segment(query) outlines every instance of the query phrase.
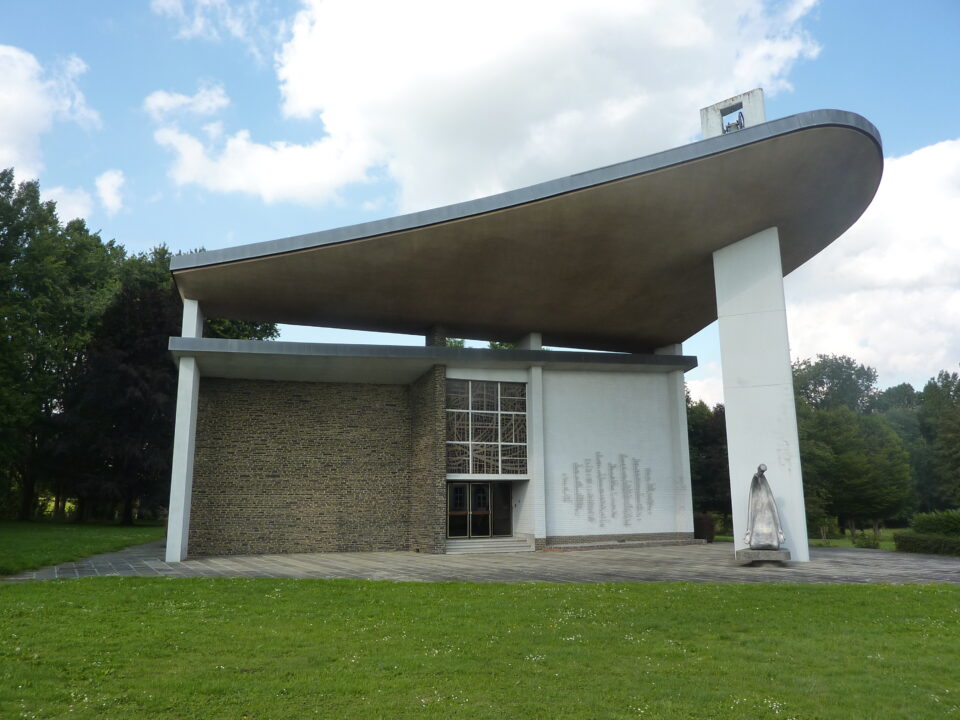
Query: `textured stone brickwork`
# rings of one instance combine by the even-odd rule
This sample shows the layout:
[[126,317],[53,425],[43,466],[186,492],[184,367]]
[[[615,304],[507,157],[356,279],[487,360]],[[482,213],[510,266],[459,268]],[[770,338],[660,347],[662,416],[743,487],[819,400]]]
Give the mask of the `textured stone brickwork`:
[[584,543],[592,543],[605,542],[614,543],[622,541],[682,540],[693,539],[694,535],[692,532],[662,532],[657,533],[610,534],[600,535],[547,536],[545,544],[547,547],[555,545],[568,545]]
[[[439,462],[428,453],[431,414],[442,413],[442,395],[435,399],[440,411],[428,408],[434,369],[414,386],[289,382],[202,378],[200,386],[189,545],[189,555],[298,552],[407,550],[411,545],[411,509],[415,495],[425,501],[434,497],[432,469]],[[429,525],[425,532],[418,529],[415,542],[424,551],[439,551]],[[442,499],[433,512],[443,518]],[[427,482],[429,488],[413,487],[415,475],[418,483]],[[421,510],[417,521],[426,520],[429,513]],[[444,452],[442,438],[433,453]],[[414,463],[414,444],[420,456]]]
[[412,418],[412,459],[410,505],[410,549],[419,552],[441,553],[445,551],[446,537],[446,478],[445,367],[435,366],[410,387],[410,399]]

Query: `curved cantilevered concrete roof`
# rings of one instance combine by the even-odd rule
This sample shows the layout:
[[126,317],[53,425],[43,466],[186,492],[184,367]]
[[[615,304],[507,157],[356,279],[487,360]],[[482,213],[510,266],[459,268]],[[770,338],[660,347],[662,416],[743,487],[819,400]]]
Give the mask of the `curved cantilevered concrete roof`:
[[546,345],[640,352],[685,340],[717,318],[711,254],[716,250],[769,227],[778,226],[784,275],[792,271],[834,241],[860,217],[875,195],[884,166],[879,131],[861,116],[844,111],[822,110],[791,116],[653,155],[486,198],[384,220],[283,239],[174,257],[171,269],[182,297],[199,300],[205,316],[417,334],[439,325],[451,336],[508,340],[539,331]]

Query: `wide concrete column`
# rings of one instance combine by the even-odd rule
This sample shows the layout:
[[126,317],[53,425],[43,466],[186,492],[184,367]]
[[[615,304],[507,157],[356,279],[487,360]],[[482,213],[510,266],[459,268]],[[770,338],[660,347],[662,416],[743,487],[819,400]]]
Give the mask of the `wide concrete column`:
[[537,545],[546,542],[545,459],[544,418],[544,399],[543,368],[539,366],[531,366],[528,371],[528,434],[527,457],[529,479],[528,492],[532,504],[534,537]]
[[[688,426],[686,408],[686,389],[683,370],[670,372],[667,379],[670,402],[669,422],[672,430],[671,435],[673,439],[673,466],[675,470],[674,486],[676,490],[675,501],[675,527],[677,532],[693,532],[692,487],[691,483]],[[683,355],[682,344],[678,344],[657,348],[654,352],[659,355]]]
[[[172,463],[170,500],[168,508],[168,522],[166,556],[166,562],[180,562],[187,556],[188,548],[198,398],[200,374],[195,357],[181,357],[179,361],[179,373]],[[198,301],[185,299],[183,310],[182,337],[202,337],[203,318]]]
[[806,562],[809,555],[791,364],[790,360],[778,232],[774,226],[717,251],[713,254],[721,352],[735,545],[737,550],[747,547],[745,543],[749,485],[761,462],[768,467],[766,475],[778,506],[787,548],[793,560]]

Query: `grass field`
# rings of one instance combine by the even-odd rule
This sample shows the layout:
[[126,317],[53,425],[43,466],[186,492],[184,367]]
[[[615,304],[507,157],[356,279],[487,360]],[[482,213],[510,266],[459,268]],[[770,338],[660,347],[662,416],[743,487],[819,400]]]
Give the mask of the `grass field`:
[[91,578],[80,580],[0,585],[0,718],[174,718],[915,718],[960,716],[957,649],[960,644],[960,586],[867,586],[652,584],[442,584],[304,580]]
[[[821,547],[830,546],[835,547],[854,548],[853,538],[848,534],[841,537],[831,538],[825,542],[818,536],[810,535],[808,544],[812,547]],[[899,528],[882,528],[880,535],[880,544],[878,549],[894,551],[896,550],[895,544],[893,538],[893,533],[903,530]],[[716,535],[715,542],[733,542],[734,538],[731,536]],[[872,530],[868,529],[867,533],[872,535]]]
[[17,573],[26,570],[69,561],[95,554],[117,550],[136,544],[146,543],[164,537],[164,528],[159,526],[142,526],[90,525],[70,523],[36,522],[13,522],[1,521],[0,526],[0,575]]

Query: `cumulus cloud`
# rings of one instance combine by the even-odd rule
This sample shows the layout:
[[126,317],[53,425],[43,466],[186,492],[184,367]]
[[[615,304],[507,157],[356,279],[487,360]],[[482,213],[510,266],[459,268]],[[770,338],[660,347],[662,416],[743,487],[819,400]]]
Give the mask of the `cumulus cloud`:
[[161,90],[154,91],[146,97],[143,103],[143,108],[155,122],[162,122],[170,115],[176,113],[186,113],[196,115],[211,115],[228,106],[230,101],[223,86],[217,83],[207,83],[201,85],[195,94],[189,95]]
[[113,216],[123,208],[122,188],[125,182],[125,177],[123,171],[116,169],[109,169],[95,179],[96,192],[101,204],[108,215]]
[[41,188],[41,198],[45,201],[55,201],[57,208],[57,215],[63,223],[77,218],[86,219],[91,214],[93,207],[93,199],[87,191],[81,188],[67,188],[60,185],[48,188]]
[[87,66],[79,57],[71,56],[51,69],[45,69],[32,54],[12,46],[0,45],[0,167],[14,167],[20,179],[37,178],[43,166],[40,139],[59,120],[75,122],[86,128],[99,127],[99,115],[88,106],[78,84],[78,78],[86,72]]
[[257,0],[151,0],[151,10],[156,14],[171,20],[177,25],[176,37],[186,40],[197,39],[213,42],[219,42],[226,38],[241,42],[258,62],[269,57],[268,49],[277,34],[280,23],[268,17],[274,9],[270,4],[265,6]]
[[[244,192],[276,200],[315,202],[331,198],[342,185],[385,173],[397,183],[400,209],[409,210],[464,200],[643,155],[694,139],[699,131],[699,107],[759,85],[774,93],[789,88],[787,77],[794,63],[819,51],[799,24],[811,0],[766,5],[760,0],[734,0],[720,4],[670,0],[629,3],[620,0],[556,1],[545,14],[541,5],[494,0],[475,6],[436,0],[364,2],[305,0],[276,59],[286,117],[321,121],[324,133],[314,144],[258,143],[242,132],[232,135],[224,146],[180,133],[162,132],[158,138],[177,153],[175,178],[211,189]],[[221,181],[237,163],[254,169],[257,162],[267,163],[248,177]],[[176,15],[184,6],[172,0],[155,0],[154,9]],[[271,171],[284,171],[307,183],[306,189],[284,176],[262,177]],[[324,164],[303,166],[320,158]]]
[[724,402],[722,371],[720,365],[715,362],[709,362],[696,368],[696,377],[687,377],[686,385],[693,400],[701,400],[711,407]]
[[329,200],[335,196],[338,189],[347,184],[366,180],[371,158],[370,149],[346,137],[326,138],[309,145],[278,143],[267,145],[252,142],[248,131],[241,131],[227,138],[215,157],[211,157],[207,147],[196,137],[172,127],[163,127],[154,132],[156,143],[174,152],[176,158],[169,174],[177,184],[196,184],[214,192],[236,192],[258,195],[264,202],[289,201],[307,203]]
[[848,355],[878,370],[881,387],[908,382],[919,388],[939,369],[957,370],[960,359],[960,216],[960,138],[926,147],[905,156],[886,160],[883,180],[872,204],[858,222],[837,241],[785,280],[792,355],[795,359],[811,357],[819,353]]
[[471,6],[444,1],[356,3],[345,0],[306,0],[277,61],[285,114],[295,118],[319,118],[332,138],[350,132],[381,151],[379,158],[400,185],[403,210],[471,198],[642,155],[692,140],[699,130],[699,107],[758,85],[773,93],[790,87],[786,77],[796,60],[815,56],[819,49],[798,24],[810,2],[785,3],[772,10],[758,0],[737,0],[718,4],[671,0],[644,2],[557,0],[545,14],[541,5],[498,0]]

